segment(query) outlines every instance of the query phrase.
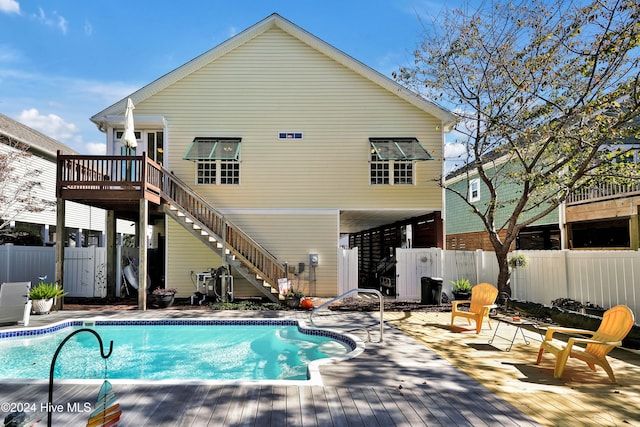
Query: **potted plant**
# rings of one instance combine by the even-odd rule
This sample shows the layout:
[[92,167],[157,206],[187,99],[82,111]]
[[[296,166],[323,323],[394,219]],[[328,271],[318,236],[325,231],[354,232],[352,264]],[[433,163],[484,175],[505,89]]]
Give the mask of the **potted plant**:
[[292,288],[285,291],[284,295],[285,299],[285,302],[288,307],[294,308],[298,308],[300,304],[301,299],[305,297],[304,293],[298,289]]
[[462,278],[451,282],[452,286],[452,292],[455,300],[466,300],[470,299],[472,287],[468,279]]
[[160,308],[164,308],[169,307],[173,304],[175,296],[177,289],[173,288],[164,288],[160,287],[153,290],[152,294],[155,298],[156,302]]
[[44,314],[49,313],[54,303],[54,299],[57,298],[62,297],[67,294],[64,290],[59,288],[57,284],[40,282],[40,283],[29,291],[29,297],[32,301],[32,312],[35,314]]
[[527,266],[528,262],[528,258],[523,254],[513,254],[508,260],[508,264],[512,269],[519,268],[524,268]]

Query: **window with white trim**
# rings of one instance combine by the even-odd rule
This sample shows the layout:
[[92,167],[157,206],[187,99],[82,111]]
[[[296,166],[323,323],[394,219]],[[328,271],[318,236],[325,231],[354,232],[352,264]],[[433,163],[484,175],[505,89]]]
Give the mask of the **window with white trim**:
[[148,130],[136,131],[133,133],[135,134],[138,146],[131,148],[127,151],[127,147],[123,145],[121,140],[124,134],[124,130],[115,130],[114,142],[118,145],[120,145],[120,155],[135,155],[139,152],[146,151],[149,158],[161,165],[163,164],[164,150],[164,142],[163,131]]
[[479,201],[480,199],[480,180],[481,179],[477,178],[469,181],[469,201],[472,202]]
[[193,140],[182,159],[196,161],[196,184],[229,185],[236,185],[240,184],[240,161],[239,157],[241,141],[241,138],[226,138],[198,137]]
[[370,138],[370,185],[413,185],[415,182],[415,162],[419,161],[432,160],[432,157],[416,138]]

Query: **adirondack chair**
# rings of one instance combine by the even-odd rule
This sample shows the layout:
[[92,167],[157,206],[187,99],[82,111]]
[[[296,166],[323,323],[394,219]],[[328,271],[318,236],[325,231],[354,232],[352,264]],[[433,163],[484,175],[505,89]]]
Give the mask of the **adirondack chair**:
[[[476,333],[480,333],[483,321],[485,317],[491,330],[491,325],[489,319],[489,313],[491,309],[496,307],[495,302],[499,290],[489,283],[481,283],[472,288],[471,300],[456,300],[452,301],[452,309],[451,326],[453,326],[456,317],[463,317],[467,319],[469,326],[473,319],[476,324]],[[461,311],[459,305],[470,304],[468,311]]]
[[[612,369],[606,358],[607,354],[616,347],[622,345],[622,340],[630,331],[634,323],[634,314],[628,306],[619,305],[608,310],[604,313],[602,321],[597,331],[559,327],[549,327],[538,353],[536,364],[540,364],[544,350],[555,354],[556,360],[554,374],[554,378],[561,378],[567,361],[570,356],[584,361],[595,372],[595,365],[601,366],[607,373],[612,382],[616,382]],[[591,338],[570,337],[567,343],[552,341],[555,332],[567,334],[591,335]],[[579,344],[587,344],[584,349],[573,345]]]

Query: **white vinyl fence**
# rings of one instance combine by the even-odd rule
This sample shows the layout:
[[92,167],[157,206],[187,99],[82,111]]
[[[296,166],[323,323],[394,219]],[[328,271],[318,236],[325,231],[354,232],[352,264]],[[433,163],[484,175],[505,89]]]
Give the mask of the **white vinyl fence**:
[[[589,303],[608,308],[620,304],[628,305],[634,312],[636,319],[640,319],[640,251],[576,251],[565,250],[561,251],[517,251],[529,259],[527,267],[514,269],[511,277],[512,297],[516,299],[550,305],[553,300],[560,298],[570,298],[585,304]],[[438,277],[443,279],[443,291],[451,295],[451,281],[461,278],[469,279],[472,284],[483,282],[496,284],[498,275],[497,261],[493,252],[473,251],[446,251],[435,248],[429,249],[396,249],[397,267],[397,286],[398,298],[408,300],[420,298],[420,277]]]
[[351,249],[340,249],[339,264],[338,290],[337,294],[340,295],[352,289],[357,288],[358,284],[358,247]]
[[[106,248],[93,246],[85,248],[65,248],[64,287],[70,297],[106,297]],[[29,281],[34,285],[38,284],[43,276],[45,282],[55,282],[55,247],[37,247],[6,245],[0,245],[0,283],[6,282]]]

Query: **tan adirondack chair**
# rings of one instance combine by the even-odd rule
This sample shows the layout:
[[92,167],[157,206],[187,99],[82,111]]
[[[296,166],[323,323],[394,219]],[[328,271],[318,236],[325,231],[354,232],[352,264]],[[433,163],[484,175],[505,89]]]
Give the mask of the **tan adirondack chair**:
[[[496,307],[495,302],[499,290],[489,283],[480,283],[472,288],[471,300],[456,300],[452,301],[452,309],[451,326],[454,327],[454,321],[456,317],[465,317],[470,325],[473,319],[476,324],[476,333],[480,333],[483,321],[486,317],[490,330],[491,328],[489,317],[490,310]],[[469,304],[469,311],[464,311],[460,310],[459,305]]]
[[[608,310],[604,313],[602,321],[597,331],[558,327],[549,327],[538,353],[536,364],[540,363],[545,350],[555,355],[556,359],[554,374],[554,378],[561,378],[567,361],[571,357],[582,360],[595,372],[595,365],[601,366],[607,373],[612,382],[616,382],[612,369],[606,358],[607,354],[616,347],[621,345],[624,338],[630,331],[634,323],[634,315],[630,308],[623,305],[619,305]],[[555,332],[567,334],[591,335],[591,338],[570,337],[567,343],[552,341]],[[574,346],[574,344],[587,344],[584,348]]]

